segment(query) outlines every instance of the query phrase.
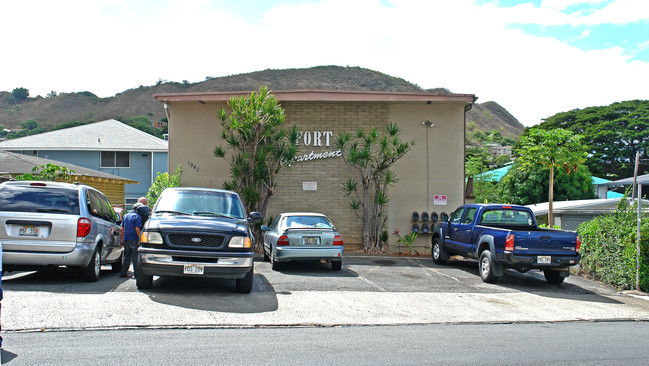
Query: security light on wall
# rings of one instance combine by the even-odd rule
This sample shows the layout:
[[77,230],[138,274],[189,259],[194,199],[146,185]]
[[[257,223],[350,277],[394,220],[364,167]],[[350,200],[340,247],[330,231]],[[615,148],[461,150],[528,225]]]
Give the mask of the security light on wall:
[[163,103],[163,105],[166,117],[167,117],[167,123],[171,122],[170,121],[168,106],[167,102]]
[[427,126],[432,128],[433,126],[434,128],[434,124],[431,122],[427,120],[426,121],[422,121],[422,125],[427,125]]

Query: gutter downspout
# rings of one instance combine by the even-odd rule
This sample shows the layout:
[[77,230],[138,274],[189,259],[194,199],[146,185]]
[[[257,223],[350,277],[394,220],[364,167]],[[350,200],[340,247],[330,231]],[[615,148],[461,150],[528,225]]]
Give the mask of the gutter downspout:
[[[167,117],[167,121],[168,133],[169,135],[170,118],[170,114],[168,110],[169,108],[167,101],[164,101],[163,105],[166,117]],[[170,149],[169,138],[167,138],[167,142],[168,146],[167,151],[167,172],[171,172],[170,161],[169,157],[170,155]],[[153,180],[152,178],[152,182],[153,184]]]

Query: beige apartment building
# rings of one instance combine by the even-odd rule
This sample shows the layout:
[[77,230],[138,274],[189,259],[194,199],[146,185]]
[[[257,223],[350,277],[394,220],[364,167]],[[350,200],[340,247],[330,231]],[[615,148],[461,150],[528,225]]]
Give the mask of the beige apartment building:
[[[273,90],[274,94],[286,112],[286,126],[296,126],[301,133],[298,160],[289,168],[283,170],[266,216],[273,216],[281,212],[311,211],[324,213],[332,220],[342,235],[345,244],[362,244],[362,223],[350,206],[350,197],[346,197],[341,184],[354,174],[345,164],[335,146],[335,140],[340,133],[375,127],[385,130],[389,122],[396,122],[402,131],[400,136],[405,140],[415,142],[414,148],[393,166],[399,180],[389,191],[390,198],[386,230],[391,234],[397,228],[402,235],[410,233],[416,224],[420,232],[416,245],[420,253],[430,246],[430,234],[423,233],[424,225],[430,230],[432,226],[431,216],[441,217],[443,213],[449,214],[464,202],[464,169],[465,115],[477,98],[471,94],[456,94],[307,90]],[[183,171],[181,185],[220,188],[229,177],[229,160],[214,157],[212,152],[215,146],[221,143],[221,126],[215,114],[220,108],[226,108],[229,98],[249,95],[249,92],[223,92],[156,94],[155,98],[163,104],[168,115],[169,127],[169,171],[173,172],[180,165]],[[398,247],[394,236],[389,234],[390,251],[396,251]],[[418,212],[418,221],[413,221],[413,212]],[[430,217],[426,222],[421,219],[425,216]]]

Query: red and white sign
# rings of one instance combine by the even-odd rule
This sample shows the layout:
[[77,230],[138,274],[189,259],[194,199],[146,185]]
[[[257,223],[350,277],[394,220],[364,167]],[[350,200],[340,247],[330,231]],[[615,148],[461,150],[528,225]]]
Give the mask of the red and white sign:
[[434,205],[447,205],[447,195],[434,195]]

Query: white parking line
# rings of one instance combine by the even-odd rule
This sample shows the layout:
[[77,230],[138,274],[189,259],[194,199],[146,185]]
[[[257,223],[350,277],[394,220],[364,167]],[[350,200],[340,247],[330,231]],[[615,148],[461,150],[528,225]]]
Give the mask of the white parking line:
[[430,273],[427,271],[429,270],[435,273],[454,280],[459,283],[462,283],[459,279],[452,276],[446,274],[436,269],[431,268],[424,266],[416,261],[413,260],[408,258],[407,260],[412,263],[424,269],[425,274],[430,277]]
[[367,283],[371,285],[377,289],[382,292],[386,292],[388,291],[379,285],[358,274],[358,278],[359,278]]

